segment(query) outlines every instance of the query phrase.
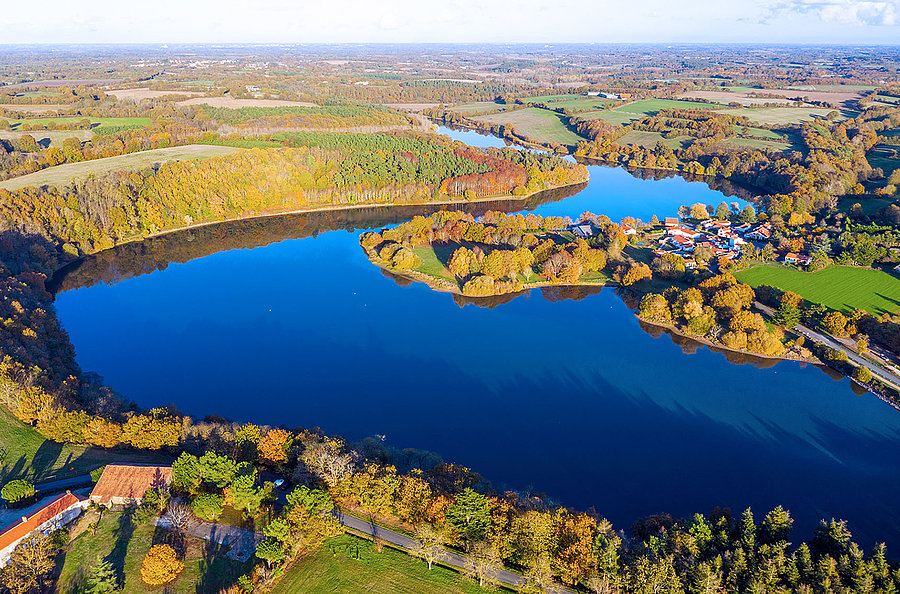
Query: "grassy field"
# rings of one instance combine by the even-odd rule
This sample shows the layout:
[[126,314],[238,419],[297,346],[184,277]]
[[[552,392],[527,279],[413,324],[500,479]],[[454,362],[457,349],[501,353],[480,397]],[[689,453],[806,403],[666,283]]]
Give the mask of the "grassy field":
[[788,151],[794,148],[792,144],[787,142],[771,140],[740,138],[728,138],[723,143],[727,145],[743,148],[758,149],[765,150],[770,148],[777,151]]
[[661,109],[668,108],[693,109],[720,109],[722,106],[718,104],[713,104],[665,99],[650,99],[633,102],[616,108],[616,111],[651,116],[655,116]]
[[584,96],[583,95],[573,94],[556,94],[554,95],[546,95],[520,98],[523,103],[552,103],[577,99]]
[[118,156],[61,165],[0,182],[0,188],[11,190],[29,186],[58,185],[69,183],[74,179],[118,170],[138,170],[162,162],[210,157],[231,153],[237,149],[232,147],[209,145],[187,145],[187,146],[158,149]]
[[579,97],[581,98],[571,100],[555,102],[549,104],[550,107],[555,108],[566,108],[574,110],[589,110],[600,109],[613,100],[600,97]]
[[365,592],[373,594],[387,594],[414,593],[421,594],[479,593],[487,591],[478,587],[475,582],[448,569],[436,566],[430,572],[425,562],[389,548],[378,553],[371,542],[357,539],[347,534],[329,540],[322,549],[294,565],[275,588],[273,594],[341,592]]
[[[140,576],[140,565],[147,552],[162,534],[156,535],[157,529],[148,523],[132,524],[122,512],[105,512],[100,519],[95,534],[85,531],[73,539],[68,545],[59,576],[56,592],[62,593],[77,592],[83,576],[99,557],[106,557],[125,579],[122,593],[133,594],[149,592],[162,592],[160,588],[148,588],[142,582]],[[165,592],[215,592],[234,583],[239,576],[249,570],[249,564],[242,564],[226,558],[223,550],[204,541],[186,537],[185,542],[184,570],[174,582],[166,587]]]
[[793,90],[811,90],[827,92],[854,92],[874,90],[877,87],[869,85],[857,85],[827,84],[822,84],[818,85],[798,85],[790,87]]
[[488,115],[473,118],[480,121],[502,124],[511,124],[519,133],[539,142],[554,143],[572,145],[584,139],[567,127],[560,115],[553,112],[537,108],[527,108],[506,113]]
[[[824,118],[832,110],[820,108],[789,108],[775,107],[771,108],[729,108],[721,112],[739,116],[747,116],[753,121],[766,124],[782,124],[799,123],[811,120]],[[851,113],[843,111],[840,119],[845,119]]]
[[620,125],[623,124],[627,124],[640,119],[645,116],[636,114],[626,113],[614,110],[607,110],[603,111],[580,113],[576,116],[583,119],[602,119],[612,124]]
[[156,461],[169,459],[159,454],[144,454],[132,452],[119,452],[81,446],[66,445],[47,440],[33,428],[25,425],[4,408],[0,407],[0,472],[0,484],[4,484],[10,480],[22,478],[37,482],[82,475],[105,464],[116,461]]
[[665,139],[661,133],[649,131],[630,131],[615,141],[621,146],[630,145],[641,146],[647,148],[654,148],[658,142],[662,142],[671,148],[681,148],[687,145],[691,137],[686,136],[679,136],[675,138]]
[[59,146],[68,138],[75,138],[82,142],[92,139],[93,133],[89,130],[40,131],[15,132],[0,130],[0,138],[8,140],[15,140],[26,134],[31,135],[40,144],[47,146]]
[[900,159],[897,159],[892,156],[897,148],[896,146],[882,145],[876,145],[867,155],[867,160],[873,168],[881,168],[887,176],[900,166]]
[[482,113],[499,110],[506,110],[509,106],[505,104],[484,101],[486,102],[478,102],[454,105],[453,105],[451,110],[469,115],[476,115]]
[[10,120],[10,129],[15,130],[21,128],[24,123],[31,125],[46,126],[53,122],[58,125],[63,124],[72,124],[80,122],[86,119],[90,119],[92,128],[104,125],[116,126],[129,125],[137,127],[142,126],[146,126],[151,123],[151,119],[147,117],[98,118],[91,117],[87,118],[81,117],[70,117],[40,118],[32,118],[25,120]]
[[835,265],[817,272],[809,273],[777,265],[763,265],[734,274],[738,279],[754,287],[763,284],[798,293],[810,302],[823,304],[830,308],[847,312],[853,309],[863,309],[874,315],[879,315],[886,312],[894,313],[900,310],[900,279],[880,271]]

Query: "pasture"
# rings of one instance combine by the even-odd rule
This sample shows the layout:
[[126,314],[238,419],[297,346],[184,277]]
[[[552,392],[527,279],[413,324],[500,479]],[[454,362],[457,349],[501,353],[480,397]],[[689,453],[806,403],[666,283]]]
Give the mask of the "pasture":
[[537,108],[527,108],[509,112],[480,116],[473,119],[494,124],[510,124],[521,134],[533,140],[540,142],[573,145],[584,139],[568,128],[560,115],[553,112]]
[[17,111],[29,113],[41,113],[53,111],[58,111],[67,109],[71,107],[63,104],[0,104],[0,109],[4,109],[12,111]]
[[664,138],[659,132],[645,131],[630,131],[618,139],[616,143],[621,146],[629,145],[640,146],[647,148],[654,148],[660,141],[672,149],[685,147],[690,140],[690,136],[680,136],[673,138]]
[[64,117],[32,118],[24,120],[9,120],[10,128],[14,131],[20,131],[24,130],[28,127],[35,127],[46,128],[55,126],[79,124],[85,120],[89,120],[91,128],[102,126],[119,126],[142,127],[152,124],[150,117],[129,117],[107,118],[86,117],[74,116],[66,116]]
[[172,95],[180,95],[190,97],[199,96],[203,94],[198,92],[171,90],[162,90],[152,89],[145,87],[140,88],[122,89],[118,89],[106,91],[107,94],[115,97],[119,100],[130,100],[139,101],[143,99],[149,99]]
[[642,119],[642,115],[627,113],[615,110],[606,110],[602,111],[580,113],[576,116],[583,119],[602,119],[612,124],[619,125],[626,125],[637,120]]
[[472,116],[499,110],[506,110],[511,106],[504,104],[486,101],[478,102],[459,104],[451,106],[452,111],[461,113]]
[[[771,108],[731,108],[723,110],[723,113],[739,116],[747,116],[751,120],[763,124],[781,125],[786,124],[800,123],[816,119],[823,119],[830,112],[835,110],[826,108],[784,107],[773,107]],[[855,116],[855,112],[840,111],[841,115],[839,119]]]
[[762,265],[734,274],[739,280],[752,286],[767,285],[797,293],[811,303],[820,303],[830,308],[848,313],[854,309],[862,309],[874,315],[900,312],[900,279],[887,273],[873,269],[834,265],[816,272],[803,272],[796,269],[778,265]]
[[783,141],[751,138],[732,137],[734,138],[728,138],[723,141],[725,145],[745,149],[759,149],[764,151],[770,149],[777,151],[789,151],[795,148],[791,143]]
[[577,99],[555,102],[547,105],[553,109],[564,108],[575,110],[592,110],[601,109],[613,100],[600,97],[582,97]]
[[155,149],[118,156],[60,165],[22,176],[0,181],[0,188],[11,190],[19,189],[28,186],[63,185],[71,182],[75,179],[120,170],[139,170],[157,163],[180,160],[203,158],[228,154],[238,149],[233,147],[209,145],[188,145],[177,147]]
[[626,104],[615,109],[617,111],[636,114],[640,114],[646,116],[655,116],[662,109],[668,108],[691,109],[720,109],[722,106],[718,104],[674,100],[668,99],[648,99]]
[[26,134],[31,135],[37,142],[43,146],[60,146],[67,138],[75,138],[82,142],[92,139],[93,134],[91,130],[74,130],[52,131],[42,130],[38,131],[16,132],[0,130],[0,139],[11,140],[15,140]]
[[556,94],[554,95],[546,95],[527,97],[522,97],[521,100],[524,103],[546,103],[548,104],[562,101],[566,101],[585,97],[583,95],[573,94]]

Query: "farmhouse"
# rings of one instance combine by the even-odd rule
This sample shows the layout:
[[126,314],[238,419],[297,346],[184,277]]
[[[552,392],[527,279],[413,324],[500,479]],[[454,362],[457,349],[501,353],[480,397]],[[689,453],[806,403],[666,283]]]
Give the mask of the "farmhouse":
[[621,227],[622,232],[627,236],[635,235],[637,232],[635,228],[630,225],[626,224],[622,224]]
[[88,499],[79,495],[67,491],[46,504],[0,531],[0,567],[5,566],[15,548],[22,541],[33,534],[38,533],[46,534],[64,526],[80,515],[89,503]]
[[701,236],[700,232],[685,227],[679,226],[668,228],[667,233],[672,236],[679,236],[691,239],[695,239]]
[[90,500],[104,506],[140,504],[146,491],[152,488],[158,489],[167,487],[171,481],[171,467],[135,465],[107,465],[90,495]]
[[809,266],[812,260],[810,256],[806,255],[798,254],[792,252],[785,255],[784,262],[788,264],[799,264],[805,266]]
[[587,239],[593,236],[594,232],[593,227],[587,224],[582,224],[573,226],[572,231],[576,236],[583,239]]
[[664,226],[667,227],[677,226],[679,223],[679,219],[675,217],[665,217],[664,220]]

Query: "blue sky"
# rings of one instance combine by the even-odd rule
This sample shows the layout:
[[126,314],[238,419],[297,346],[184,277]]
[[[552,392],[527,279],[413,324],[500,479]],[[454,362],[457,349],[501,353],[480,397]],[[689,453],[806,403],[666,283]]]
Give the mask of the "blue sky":
[[9,2],[0,13],[0,43],[141,42],[285,42],[289,43],[346,42],[739,42],[900,44],[900,0],[728,0],[715,2],[698,0],[511,0],[235,0],[153,0],[147,3],[116,0],[43,0],[34,6],[27,2]]

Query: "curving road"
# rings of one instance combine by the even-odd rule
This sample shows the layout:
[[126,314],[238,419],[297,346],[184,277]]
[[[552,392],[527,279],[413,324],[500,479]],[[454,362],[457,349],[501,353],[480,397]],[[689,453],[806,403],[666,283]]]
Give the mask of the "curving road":
[[[385,528],[368,521],[347,514],[337,510],[334,514],[336,519],[344,526],[352,530],[384,541],[410,552],[417,550],[420,546],[420,542],[414,538]],[[513,588],[519,588],[527,582],[523,576],[501,568],[495,568],[491,573],[492,578],[503,585]],[[468,558],[452,551],[444,550],[438,557],[439,563],[464,571],[470,564]],[[560,588],[548,588],[544,592],[563,594],[575,594],[570,591]]]
[[[858,365],[867,368],[872,374],[885,383],[894,387],[900,390],[900,376],[879,366],[873,362],[859,355],[859,354],[843,345],[829,336],[810,329],[798,323],[792,330],[797,332],[814,341],[820,342],[838,351],[845,353],[850,361]],[[774,316],[775,310],[758,302],[754,302],[754,306],[770,316]]]

